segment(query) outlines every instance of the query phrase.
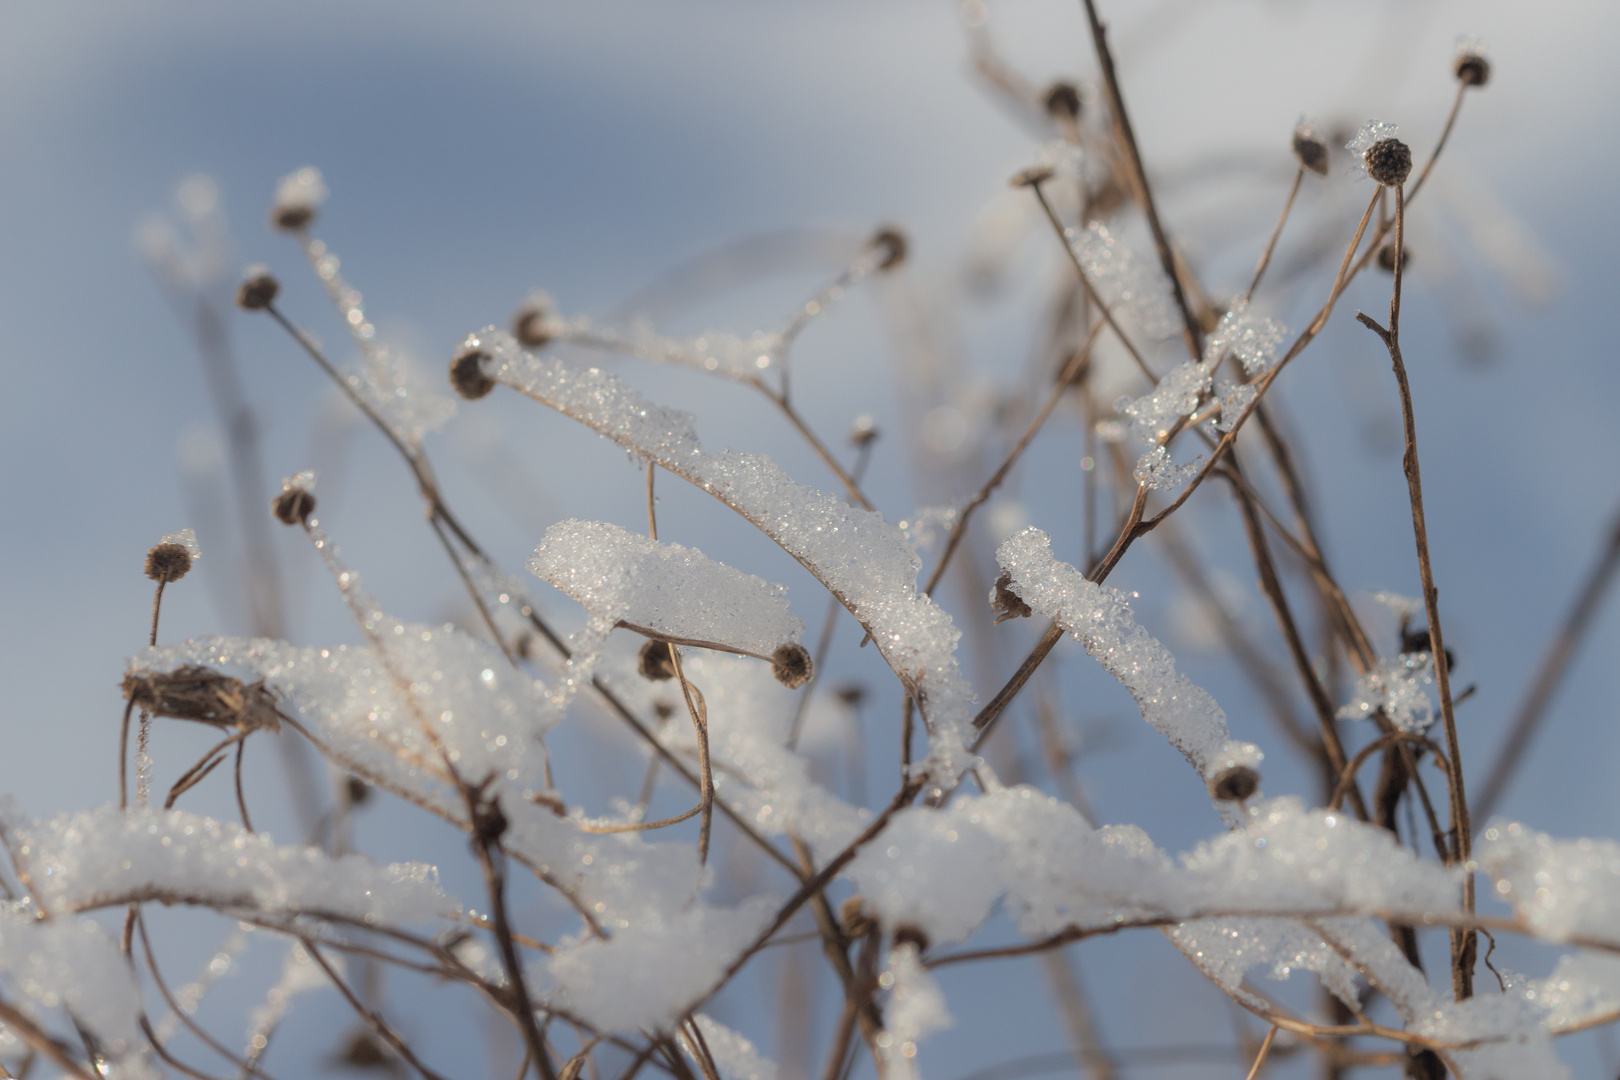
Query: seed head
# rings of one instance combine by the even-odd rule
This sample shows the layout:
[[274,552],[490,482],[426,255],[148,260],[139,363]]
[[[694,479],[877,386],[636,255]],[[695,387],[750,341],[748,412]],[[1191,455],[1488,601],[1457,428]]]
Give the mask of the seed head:
[[886,226],[879,229],[869,241],[869,246],[880,251],[883,255],[876,269],[882,271],[891,271],[903,263],[908,255],[908,242],[904,233],[894,226]]
[[[1375,260],[1379,268],[1387,273],[1393,273],[1395,266],[1395,256],[1394,243],[1389,243],[1379,248]],[[1403,244],[1400,261],[1403,272],[1410,263],[1410,248]]]
[[144,571],[149,579],[165,584],[178,581],[188,573],[192,563],[191,553],[180,543],[160,543],[151,548],[146,555]]
[[842,685],[835,690],[835,695],[840,702],[852,708],[857,707],[864,701],[867,692],[863,684],[851,682]]
[[809,681],[813,672],[813,662],[808,650],[798,643],[785,643],[777,648],[772,656],[773,674],[779,682],[790,689],[796,689]]
[[266,309],[271,305],[279,292],[279,282],[264,265],[254,265],[247,269],[235,297],[237,305],[244,310],[253,311]]
[[1053,176],[1055,171],[1050,165],[1037,165],[1025,169],[1014,175],[1009,181],[1009,187],[1033,187],[1045,182]]
[[914,946],[918,954],[926,952],[930,943],[928,936],[925,931],[914,925],[904,925],[897,928],[894,933],[894,945],[897,947],[908,944]]
[[476,347],[470,347],[457,354],[450,364],[449,371],[450,382],[460,396],[468,400],[476,400],[488,395],[497,383],[482,370],[482,362],[489,358],[489,354]]
[[316,498],[304,487],[291,487],[284,490],[272,500],[272,512],[274,517],[283,524],[289,526],[305,524],[313,513],[316,506]]
[[1396,138],[1386,138],[1375,143],[1365,151],[1364,161],[1367,174],[1371,179],[1385,186],[1398,186],[1404,183],[1412,168],[1412,154],[1408,145]]
[[1047,112],[1056,119],[1078,120],[1081,113],[1081,101],[1078,89],[1074,84],[1064,81],[1059,81],[1052,84],[1047,91],[1044,101]]
[[1219,801],[1230,802],[1242,802],[1255,793],[1259,786],[1260,778],[1259,773],[1248,765],[1234,765],[1220,772],[1209,779],[1208,786],[1212,797]]
[[1483,45],[1476,39],[1463,39],[1459,44],[1453,67],[1455,76],[1464,86],[1481,87],[1486,86],[1491,74],[1491,66],[1484,52]]
[[369,799],[371,792],[370,787],[360,778],[351,774],[346,778],[346,793],[349,804],[356,807],[362,805]]
[[1328,149],[1326,143],[1314,125],[1302,118],[1294,130],[1292,146],[1297,159],[1302,166],[1320,175],[1326,175],[1328,168]]
[[880,434],[873,417],[868,414],[863,414],[853,421],[848,437],[851,444],[858,448],[867,446],[876,440]]
[[639,653],[638,670],[643,677],[651,681],[665,681],[674,677],[675,671],[671,657],[669,645],[664,642],[650,639],[644,643]]
[[1012,591],[1010,574],[1003,572],[996,582],[990,597],[991,608],[995,612],[994,625],[999,625],[1003,622],[1015,618],[1026,618],[1032,616],[1032,609],[1018,596]]
[[839,920],[846,936],[853,939],[863,937],[872,926],[872,922],[864,909],[863,898],[859,895],[853,895],[844,901],[839,907]]
[[551,299],[543,293],[533,293],[517,310],[512,319],[512,334],[525,349],[539,349],[548,344],[552,336],[545,323],[552,311]]
[[285,231],[294,231],[305,228],[312,222],[329,192],[318,169],[307,166],[281,178],[278,182],[270,213],[272,227]]

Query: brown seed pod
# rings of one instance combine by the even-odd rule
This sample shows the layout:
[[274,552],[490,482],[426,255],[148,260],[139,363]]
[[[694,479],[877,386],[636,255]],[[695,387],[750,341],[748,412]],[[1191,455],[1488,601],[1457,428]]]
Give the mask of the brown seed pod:
[[477,400],[489,394],[497,384],[482,369],[482,362],[489,358],[488,354],[477,348],[469,348],[458,354],[450,363],[449,372],[450,382],[460,396],[468,400]]
[[285,490],[273,499],[271,505],[273,516],[282,523],[289,526],[305,524],[316,508],[316,499],[307,489],[296,487]]
[[1302,166],[1320,175],[1326,175],[1328,170],[1328,149],[1326,143],[1314,128],[1307,124],[1301,123],[1294,131],[1292,146],[1297,159]]
[[651,681],[666,681],[674,677],[675,671],[670,653],[670,646],[662,641],[650,639],[644,643],[639,652],[638,667],[639,673],[645,678]]
[[813,663],[809,652],[802,645],[795,643],[785,643],[777,648],[772,656],[773,673],[779,682],[790,689],[796,689],[809,681],[813,672]]
[[1074,84],[1064,81],[1053,82],[1044,96],[1044,105],[1050,115],[1058,119],[1076,120],[1080,117],[1082,105],[1078,89]]
[[160,543],[149,550],[146,556],[144,570],[145,574],[149,579],[166,584],[178,581],[186,575],[192,564],[192,559],[188,550],[180,544],[172,543]]
[[221,728],[279,730],[281,719],[274,695],[261,681],[250,684],[203,666],[187,665],[170,672],[149,674],[127,673],[122,683],[122,694],[130,702],[154,716],[193,721]]
[[303,204],[295,204],[286,206],[272,208],[271,223],[274,228],[284,231],[296,231],[309,225],[315,219],[315,209],[311,206]]
[[237,290],[235,298],[236,304],[244,310],[254,311],[266,309],[272,304],[279,292],[279,282],[265,267],[258,266],[249,268]]
[[897,928],[894,933],[894,946],[897,947],[908,944],[914,946],[918,954],[925,953],[929,949],[930,940],[925,931],[913,925],[904,925]]
[[544,347],[552,338],[546,327],[546,320],[550,313],[548,306],[540,300],[531,298],[522,305],[513,316],[512,325],[512,334],[525,349],[538,349]]
[[854,895],[844,901],[839,907],[839,919],[845,935],[852,939],[863,937],[872,926],[872,922],[864,909],[862,896]]
[[895,226],[885,226],[877,231],[869,242],[869,246],[883,252],[882,257],[876,268],[880,271],[891,271],[903,263],[908,255],[909,246],[905,234]]
[[841,703],[853,708],[857,707],[864,701],[867,692],[863,684],[851,682],[841,685],[835,691],[835,695]]
[[[1393,243],[1381,246],[1376,255],[1375,260],[1379,268],[1387,273],[1393,273],[1395,265],[1395,254]],[[1403,271],[1409,266],[1411,257],[1410,248],[1403,245],[1400,262]]]
[[1368,177],[1385,186],[1397,186],[1404,183],[1412,168],[1412,155],[1409,146],[1398,139],[1388,138],[1376,142],[1365,151],[1364,162]]
[[1459,82],[1467,86],[1482,87],[1486,85],[1491,75],[1491,66],[1486,57],[1479,52],[1465,51],[1458,55],[1454,63],[1454,73]]
[[1260,781],[1260,774],[1248,765],[1234,765],[1223,770],[1209,779],[1208,785],[1211,796],[1218,801],[1231,802],[1241,802],[1255,793],[1258,789]]
[[1026,618],[1032,616],[1032,609],[1010,589],[1011,579],[1009,574],[1004,572],[996,581],[991,599],[992,610],[995,614],[993,626],[1014,618]]
[[1054,169],[1047,165],[1037,165],[1025,169],[1014,175],[1009,181],[1009,187],[1029,187],[1036,186],[1050,179],[1054,174]]

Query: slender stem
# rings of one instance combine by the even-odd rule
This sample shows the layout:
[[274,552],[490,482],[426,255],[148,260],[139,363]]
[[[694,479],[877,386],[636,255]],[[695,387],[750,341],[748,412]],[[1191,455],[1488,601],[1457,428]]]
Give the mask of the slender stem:
[[1256,1080],[1268,1057],[1279,1029],[1274,1023],[1269,1029],[1260,1047],[1254,1062],[1245,1080]]
[[1087,298],[1098,308],[1107,324],[1149,381],[1156,384],[1157,378],[1140,352],[1119,325],[1109,307],[1097,293],[1065,233],[1064,227],[1052,208],[1043,191],[1041,181],[1037,180],[1030,185],[1041,207],[1075,270]]
[[313,939],[305,937],[301,939],[306,951],[368,1027],[426,1080],[446,1080],[442,1076],[423,1064],[404,1041],[383,1019],[380,1015],[368,1009],[326,959]]
[[931,596],[959,545],[972,515],[1005,479],[1014,465],[1043,426],[1063,395],[1089,369],[1091,348],[1104,323],[1100,320],[1094,323],[1085,340],[1068,362],[1037,413],[1000,465],[960,510],[939,561],[929,578],[923,593]]
[[672,644],[668,646],[671,659],[695,733],[699,750],[701,814],[698,851],[701,864],[706,864],[709,850],[714,804],[714,784],[709,742],[706,707],[700,695],[694,700],[695,689],[685,676],[678,648]]
[[[1356,317],[1378,335],[1389,352],[1401,400],[1405,438],[1403,467],[1408,483],[1410,504],[1433,661],[1450,764],[1450,804],[1455,862],[1467,863],[1471,856],[1471,828],[1464,784],[1449,673],[1427,533],[1411,391],[1399,343],[1399,331],[1405,203],[1402,187],[1396,186],[1394,280],[1387,331],[1364,313]],[[1459,1000],[1472,996],[1472,968],[1477,939],[1472,930],[1452,930],[1453,983],[1455,995]],[[1473,911],[1474,885],[1471,871],[1463,880],[1463,897],[1466,910]]]
[[152,614],[149,638],[149,647],[156,647],[162,598],[166,582],[159,580],[156,585],[152,608]]
[[234,774],[235,792],[244,828],[249,834],[254,831],[246,804],[243,783],[243,763],[246,742],[242,740],[237,743],[237,749]]
[[1557,690],[1620,568],[1620,517],[1617,517],[1603,552],[1579,591],[1563,625],[1543,654],[1537,674],[1515,716],[1472,809],[1472,817],[1488,819],[1516,770],[1524,762],[1527,748],[1537,731]]
[[1106,39],[1106,29],[1100,20],[1093,0],[1083,0],[1116,133],[1123,148],[1130,175],[1153,237],[1162,267],[1170,283],[1174,299],[1183,317],[1186,343],[1193,361],[1199,360],[1202,354],[1202,329],[1191,309],[1182,286],[1174,251],[1161,222],[1122,95],[1112,54]]
[[1250,284],[1244,293],[1242,299],[1245,304],[1251,300],[1268,266],[1279,238],[1301,186],[1305,173],[1305,167],[1302,163],[1297,170],[1277,222],[1263,251]]

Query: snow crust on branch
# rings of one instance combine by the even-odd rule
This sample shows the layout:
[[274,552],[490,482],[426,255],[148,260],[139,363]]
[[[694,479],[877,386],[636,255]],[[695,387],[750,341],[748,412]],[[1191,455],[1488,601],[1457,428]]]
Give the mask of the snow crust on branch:
[[[705,1013],[696,1013],[693,1018],[723,1080],[776,1080],[779,1071],[776,1063],[760,1054],[751,1040],[714,1020]],[[693,1050],[683,1034],[680,1045],[691,1055]]]
[[609,632],[620,625],[685,642],[706,643],[761,658],[769,658],[779,646],[799,641],[805,626],[788,608],[785,588],[705,557],[699,550],[654,540],[612,524],[573,519],[551,526],[527,563],[530,571],[582,604],[591,615],[585,633],[576,638],[564,689],[570,695],[589,681]]
[[1010,580],[1010,589],[1034,610],[1049,618],[1077,639],[1134,697],[1144,718],[1184,755],[1208,783],[1235,766],[1257,767],[1262,755],[1255,745],[1230,739],[1224,713],[1212,696],[1176,671],[1174,658],[1166,647],[1136,623],[1124,592],[1088,581],[1077,569],[1053,557],[1049,535],[1033,526],[1005,540],[997,550],[998,564]]
[[795,482],[767,456],[729,450],[714,454],[703,450],[689,413],[656,406],[615,376],[599,368],[581,368],[553,356],[537,356],[524,351],[510,335],[492,327],[466,338],[463,347],[488,353],[486,374],[582,423],[713,495],[760,529],[818,578],[870,633],[882,656],[917,698],[930,736],[930,757],[920,766],[939,778],[955,776],[971,761],[966,745],[974,698],[954,655],[960,632],[948,613],[916,589],[921,560],[901,532],[875,512],[858,509],[825,492]]
[[99,1038],[109,1056],[125,1066],[113,1075],[130,1077],[154,1075],[140,1062],[139,1049],[145,1045],[138,1024],[142,1003],[130,968],[107,932],[89,918],[36,918],[37,910],[24,904],[0,903],[0,973],[38,1009],[65,1008]]
[[438,886],[436,868],[422,863],[378,864],[360,854],[333,858],[313,847],[278,845],[267,835],[250,833],[240,826],[177,809],[138,808],[126,811],[109,804],[41,822],[7,810],[4,827],[7,843],[30,882],[33,895],[51,914],[80,912],[140,900],[279,915],[317,914],[372,924],[399,924],[452,915],[460,909]]

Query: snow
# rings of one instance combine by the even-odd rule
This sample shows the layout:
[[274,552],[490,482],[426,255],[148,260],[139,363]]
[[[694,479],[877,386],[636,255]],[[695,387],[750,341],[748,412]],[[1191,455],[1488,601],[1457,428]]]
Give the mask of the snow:
[[1394,658],[1380,658],[1375,668],[1359,676],[1350,699],[1337,712],[1338,719],[1366,719],[1381,709],[1400,730],[1413,733],[1422,733],[1432,725],[1436,717],[1435,705],[1429,691],[1435,684],[1433,657],[1428,652],[1402,653]]
[[1398,125],[1383,122],[1375,119],[1366,121],[1346,145],[1346,149],[1350,151],[1352,159],[1350,170],[1352,175],[1361,178],[1367,177],[1365,157],[1367,150],[1381,141],[1398,138]]
[[918,1052],[918,1042],[928,1035],[951,1026],[954,1022],[948,1010],[943,993],[921,962],[915,945],[904,944],[891,951],[887,967],[879,976],[879,986],[890,992],[884,1011],[884,1029],[875,1040],[878,1054],[886,1066],[885,1076],[890,1080],[913,1080],[918,1074],[915,1062]]
[[1065,238],[1102,301],[1117,313],[1126,312],[1147,337],[1159,340],[1174,336],[1182,325],[1171,295],[1170,286],[1157,263],[1142,256],[1121,242],[1101,222],[1093,221],[1085,229],[1065,228]]
[[971,762],[966,747],[974,697],[954,657],[960,633],[948,613],[916,590],[921,561],[902,532],[874,512],[854,508],[839,497],[796,483],[767,456],[733,451],[706,453],[698,440],[690,414],[653,405],[617,377],[598,368],[580,368],[552,356],[536,356],[522,350],[510,336],[492,327],[466,339],[464,347],[485,350],[488,375],[576,420],[713,495],[756,526],[815,575],[869,631],[882,656],[917,698],[930,738],[931,756],[919,766],[943,781],[958,775]]
[[142,1003],[128,964],[124,960],[115,941],[90,918],[36,918],[37,912],[26,905],[0,902],[0,971],[13,988],[41,1009],[64,1007],[100,1039],[107,1053],[115,1059],[135,1055],[144,1044],[137,1024]]
[[289,215],[300,214],[311,217],[319,210],[329,194],[320,170],[312,166],[306,166],[284,176],[278,181],[272,201],[271,214],[273,219],[279,220]]
[[164,535],[159,542],[159,545],[176,545],[182,547],[193,562],[201,558],[201,551],[194,530],[190,528],[185,528],[178,531]]
[[1229,735],[1224,712],[1208,693],[1179,674],[1169,650],[1136,623],[1125,595],[1117,589],[1088,581],[1077,569],[1053,558],[1049,535],[1031,527],[1001,543],[996,558],[1017,597],[1082,642],[1088,652],[1133,695],[1144,718],[1182,752],[1205,779],[1212,783],[1234,765],[1257,765],[1260,751],[1251,744],[1234,742]]
[[1515,822],[1492,821],[1474,852],[1477,863],[1495,882],[1495,894],[1512,905],[1515,915],[1526,923],[1536,935],[1551,940],[1594,940],[1620,945],[1620,842],[1594,839],[1559,840]]
[[[704,1013],[696,1013],[694,1018],[704,1042],[723,1080],[777,1080],[778,1068],[774,1062],[762,1056],[751,1041],[739,1033],[719,1023]],[[692,1050],[684,1034],[681,1039],[683,1048],[690,1054]]]
[[672,1030],[678,1020],[715,986],[728,965],[763,931],[776,911],[777,902],[767,897],[755,897],[734,908],[698,906],[686,911],[645,919],[616,933],[611,939],[590,938],[562,943],[555,954],[537,966],[535,983],[548,987],[543,999],[575,1013],[593,1027],[607,1031]]
[[422,863],[377,864],[359,854],[333,859],[313,847],[277,845],[268,835],[249,833],[240,826],[180,810],[137,809],[125,812],[110,804],[38,822],[8,810],[4,833],[30,880],[33,896],[53,914],[82,912],[144,899],[279,916],[314,913],[371,924],[413,923],[455,913],[457,907],[438,887],[436,869]]
[[569,695],[588,683],[608,633],[620,626],[687,643],[724,649],[768,660],[783,644],[797,643],[805,625],[787,609],[786,589],[714,561],[695,549],[653,540],[608,523],[569,520],[550,527],[527,564],[531,571],[583,605],[591,615],[585,632],[578,640],[562,690]]

